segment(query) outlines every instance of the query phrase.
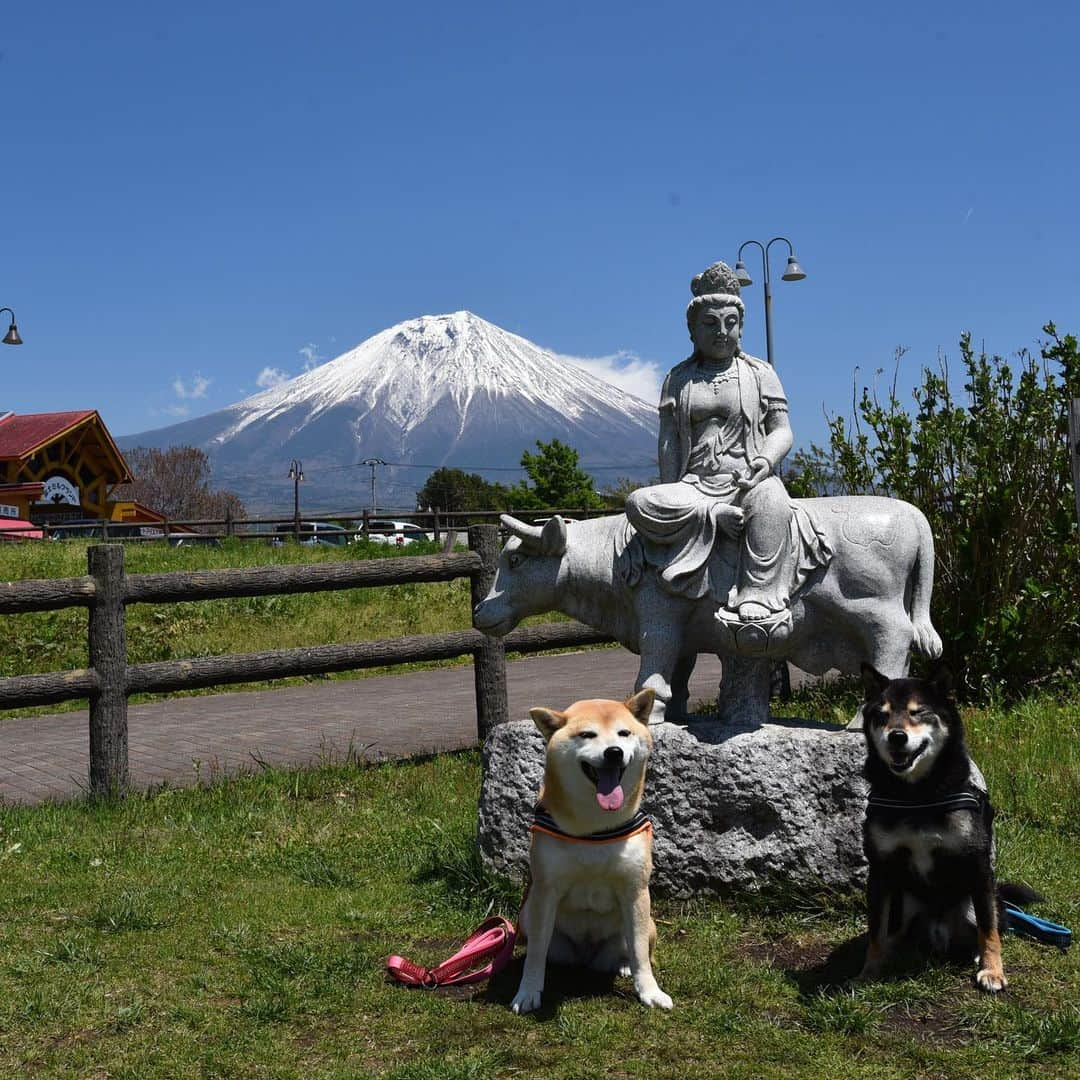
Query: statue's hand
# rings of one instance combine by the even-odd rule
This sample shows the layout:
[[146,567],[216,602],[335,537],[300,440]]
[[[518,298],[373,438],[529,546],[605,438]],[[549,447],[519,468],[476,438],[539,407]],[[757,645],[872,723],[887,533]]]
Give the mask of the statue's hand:
[[744,491],[750,490],[769,476],[772,470],[770,462],[762,457],[754,459],[749,470],[737,480],[737,485]]
[[743,531],[745,514],[742,508],[729,504],[721,504],[717,509],[717,523],[721,530],[731,537],[737,539],[741,537]]

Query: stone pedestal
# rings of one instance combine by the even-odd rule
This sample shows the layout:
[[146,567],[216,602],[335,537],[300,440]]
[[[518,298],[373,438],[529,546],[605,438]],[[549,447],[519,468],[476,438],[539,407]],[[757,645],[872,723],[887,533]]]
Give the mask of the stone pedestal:
[[[651,728],[654,741],[643,805],[655,825],[653,889],[658,893],[681,898],[722,892],[825,888],[844,890],[860,887],[866,878],[861,837],[867,786],[861,775],[865,754],[863,734],[809,721],[774,720],[753,729],[703,720],[684,727],[666,723]],[[479,841],[485,862],[495,870],[522,878],[528,866],[529,823],[543,775],[543,741],[531,721],[518,721],[496,727],[484,746],[484,779],[479,808]]]

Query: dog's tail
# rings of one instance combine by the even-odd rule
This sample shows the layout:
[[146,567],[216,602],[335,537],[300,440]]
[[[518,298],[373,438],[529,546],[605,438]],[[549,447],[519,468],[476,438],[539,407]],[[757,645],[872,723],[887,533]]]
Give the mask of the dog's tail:
[[1045,899],[1040,893],[1023,884],[1011,882],[1002,882],[997,884],[997,894],[999,899],[1005,902],[1010,903],[1018,907],[1023,908]]
[[935,558],[933,536],[927,519],[918,508],[912,507],[918,534],[918,549],[910,587],[909,615],[913,626],[913,647],[927,659],[937,659],[943,654],[942,640],[930,621],[930,602],[933,586]]

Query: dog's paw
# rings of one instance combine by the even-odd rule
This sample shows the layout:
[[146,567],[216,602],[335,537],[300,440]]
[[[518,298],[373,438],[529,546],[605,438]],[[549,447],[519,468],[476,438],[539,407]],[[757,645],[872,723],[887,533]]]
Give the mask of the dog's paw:
[[663,992],[659,987],[654,985],[653,987],[645,990],[639,991],[638,996],[640,1001],[648,1007],[669,1010],[673,1008],[673,1002],[670,996]]
[[1009,985],[1003,971],[985,968],[977,972],[976,981],[980,989],[992,993],[1000,992]]
[[626,978],[632,977],[632,970],[629,964],[623,964],[618,967],[616,972],[619,977]]
[[542,991],[521,987],[518,991],[511,1004],[511,1011],[516,1014],[523,1014],[534,1011],[541,1005]]

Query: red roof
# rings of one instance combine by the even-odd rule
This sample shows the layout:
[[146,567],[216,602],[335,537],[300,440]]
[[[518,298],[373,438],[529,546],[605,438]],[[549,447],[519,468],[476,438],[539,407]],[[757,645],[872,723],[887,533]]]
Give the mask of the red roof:
[[[34,539],[44,539],[42,530],[26,520],[5,518],[0,517],[0,534],[10,531],[13,538]],[[10,538],[3,535],[5,540]]]
[[59,436],[82,421],[94,415],[94,409],[63,412],[17,415],[13,414],[0,421],[0,459],[22,458],[39,446]]

